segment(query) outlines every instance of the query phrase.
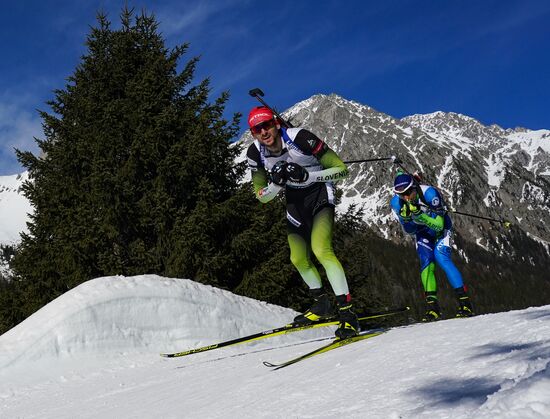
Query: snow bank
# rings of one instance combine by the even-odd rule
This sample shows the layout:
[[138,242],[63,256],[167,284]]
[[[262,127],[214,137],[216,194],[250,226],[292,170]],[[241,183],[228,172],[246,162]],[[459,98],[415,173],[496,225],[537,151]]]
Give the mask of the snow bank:
[[94,279],[80,285],[61,296],[0,337],[0,369],[5,366],[50,357],[80,356],[91,353],[136,352],[156,353],[207,344],[255,332],[289,322],[296,313],[291,310],[236,295],[232,293],[184,279],[172,279],[151,275],[130,277],[113,276]]

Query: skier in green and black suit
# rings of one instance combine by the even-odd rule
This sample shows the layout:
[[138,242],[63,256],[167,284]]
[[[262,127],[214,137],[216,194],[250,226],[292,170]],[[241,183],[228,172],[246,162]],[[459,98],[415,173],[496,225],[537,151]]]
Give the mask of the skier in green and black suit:
[[340,157],[315,135],[309,131],[301,128],[284,128],[268,107],[257,107],[251,110],[248,119],[249,126],[255,141],[248,147],[247,156],[256,197],[263,203],[271,201],[281,190],[285,190],[287,210],[287,229],[291,260],[308,286],[314,302],[310,309],[293,319],[297,323],[308,323],[328,318],[333,315],[332,306],[329,296],[323,288],[320,274],[312,262],[310,256],[312,252],[324,268],[336,298],[340,323],[335,336],[342,338],[354,336],[360,331],[356,314],[352,310],[351,298],[344,270],[332,249],[332,237],[334,221],[334,181],[342,179],[348,175],[347,169]]

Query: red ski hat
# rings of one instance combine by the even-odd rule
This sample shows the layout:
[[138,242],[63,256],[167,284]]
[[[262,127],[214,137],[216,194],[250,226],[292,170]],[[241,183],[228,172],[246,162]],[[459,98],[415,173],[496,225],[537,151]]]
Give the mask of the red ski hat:
[[274,115],[272,111],[268,108],[264,106],[260,106],[252,109],[249,114],[248,119],[248,123],[250,128],[263,122],[274,119]]

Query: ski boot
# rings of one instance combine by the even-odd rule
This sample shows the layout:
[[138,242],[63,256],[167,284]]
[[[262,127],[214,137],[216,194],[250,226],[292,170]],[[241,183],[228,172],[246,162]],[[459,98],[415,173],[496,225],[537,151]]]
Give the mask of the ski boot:
[[349,338],[355,336],[359,333],[360,329],[359,322],[356,314],[352,310],[351,298],[350,294],[344,295],[336,296],[336,301],[337,301],[340,323],[338,328],[335,333],[336,337],[340,339],[344,339]]
[[464,287],[460,287],[455,289],[455,291],[458,301],[459,306],[455,317],[459,318],[466,317],[470,317],[474,316],[473,308],[472,307],[471,302],[466,292]]
[[310,289],[310,293],[314,301],[313,305],[305,312],[295,317],[293,322],[296,324],[306,324],[335,317],[329,297],[322,288],[318,289]]
[[441,312],[439,304],[435,293],[426,293],[426,311],[422,319],[422,322],[430,322],[439,320],[441,317]]

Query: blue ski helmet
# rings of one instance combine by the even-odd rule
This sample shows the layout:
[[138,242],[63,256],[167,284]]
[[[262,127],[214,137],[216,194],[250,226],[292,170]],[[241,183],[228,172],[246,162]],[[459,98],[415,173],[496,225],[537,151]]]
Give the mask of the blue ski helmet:
[[414,186],[414,180],[413,176],[407,173],[402,173],[397,176],[394,181],[393,192],[397,194],[401,194],[405,192]]

